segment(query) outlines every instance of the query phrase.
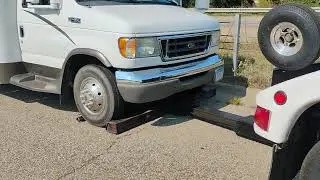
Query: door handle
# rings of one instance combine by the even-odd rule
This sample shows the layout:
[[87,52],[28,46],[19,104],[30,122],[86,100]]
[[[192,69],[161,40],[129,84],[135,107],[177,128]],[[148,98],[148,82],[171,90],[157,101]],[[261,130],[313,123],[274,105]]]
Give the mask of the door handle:
[[23,38],[25,34],[24,32],[24,28],[21,24],[19,27],[20,35],[20,37]]

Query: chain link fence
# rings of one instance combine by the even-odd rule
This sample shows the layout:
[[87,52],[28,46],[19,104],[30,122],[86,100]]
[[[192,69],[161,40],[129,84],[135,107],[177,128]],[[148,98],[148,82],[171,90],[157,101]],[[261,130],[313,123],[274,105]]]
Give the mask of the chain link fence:
[[225,60],[225,76],[224,81],[227,81],[229,83],[240,85],[260,88],[264,88],[268,86],[270,82],[271,77],[272,67],[270,63],[265,59],[260,50],[257,38],[257,35],[259,24],[263,16],[261,15],[243,15],[236,14],[232,15],[216,16],[216,13],[213,17],[219,20],[221,27],[221,40],[220,53],[221,57]]

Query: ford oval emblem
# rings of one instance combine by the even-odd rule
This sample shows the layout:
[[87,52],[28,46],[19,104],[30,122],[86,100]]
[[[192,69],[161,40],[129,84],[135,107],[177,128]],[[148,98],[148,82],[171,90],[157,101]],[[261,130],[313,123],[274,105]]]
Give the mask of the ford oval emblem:
[[195,47],[195,44],[193,43],[190,43],[186,46],[190,49]]

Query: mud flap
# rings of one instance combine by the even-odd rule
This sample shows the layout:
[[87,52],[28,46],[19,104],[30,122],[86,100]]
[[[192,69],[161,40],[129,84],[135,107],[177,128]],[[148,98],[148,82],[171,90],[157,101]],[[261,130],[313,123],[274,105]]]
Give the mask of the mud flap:
[[279,169],[280,165],[280,161],[281,163],[279,153],[277,152],[278,150],[278,146],[276,145],[274,145],[272,151],[272,160],[270,169],[269,174],[269,180],[272,180],[281,179],[281,172],[279,172],[280,168]]
[[284,180],[285,172],[284,173],[285,167],[285,163],[286,155],[283,149],[279,149],[278,145],[274,145],[272,151],[273,151],[272,156],[272,160],[269,175],[269,180],[277,180],[282,179]]
[[300,168],[300,164],[294,162],[297,162],[294,157],[294,151],[290,148],[281,148],[277,145],[274,145],[273,148],[272,161],[270,170],[269,175],[269,180],[290,180],[294,179],[298,172]]

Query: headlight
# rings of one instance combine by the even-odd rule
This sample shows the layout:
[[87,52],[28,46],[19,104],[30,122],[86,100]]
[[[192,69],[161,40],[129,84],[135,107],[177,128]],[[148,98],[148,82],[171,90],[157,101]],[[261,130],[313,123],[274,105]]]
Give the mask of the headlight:
[[211,41],[210,45],[213,47],[214,46],[218,46],[220,42],[220,31],[214,31],[211,37]]
[[121,53],[123,57],[132,59],[135,58],[152,57],[156,56],[160,56],[160,47],[158,42],[156,38],[120,38],[118,44],[119,42],[119,48]]

